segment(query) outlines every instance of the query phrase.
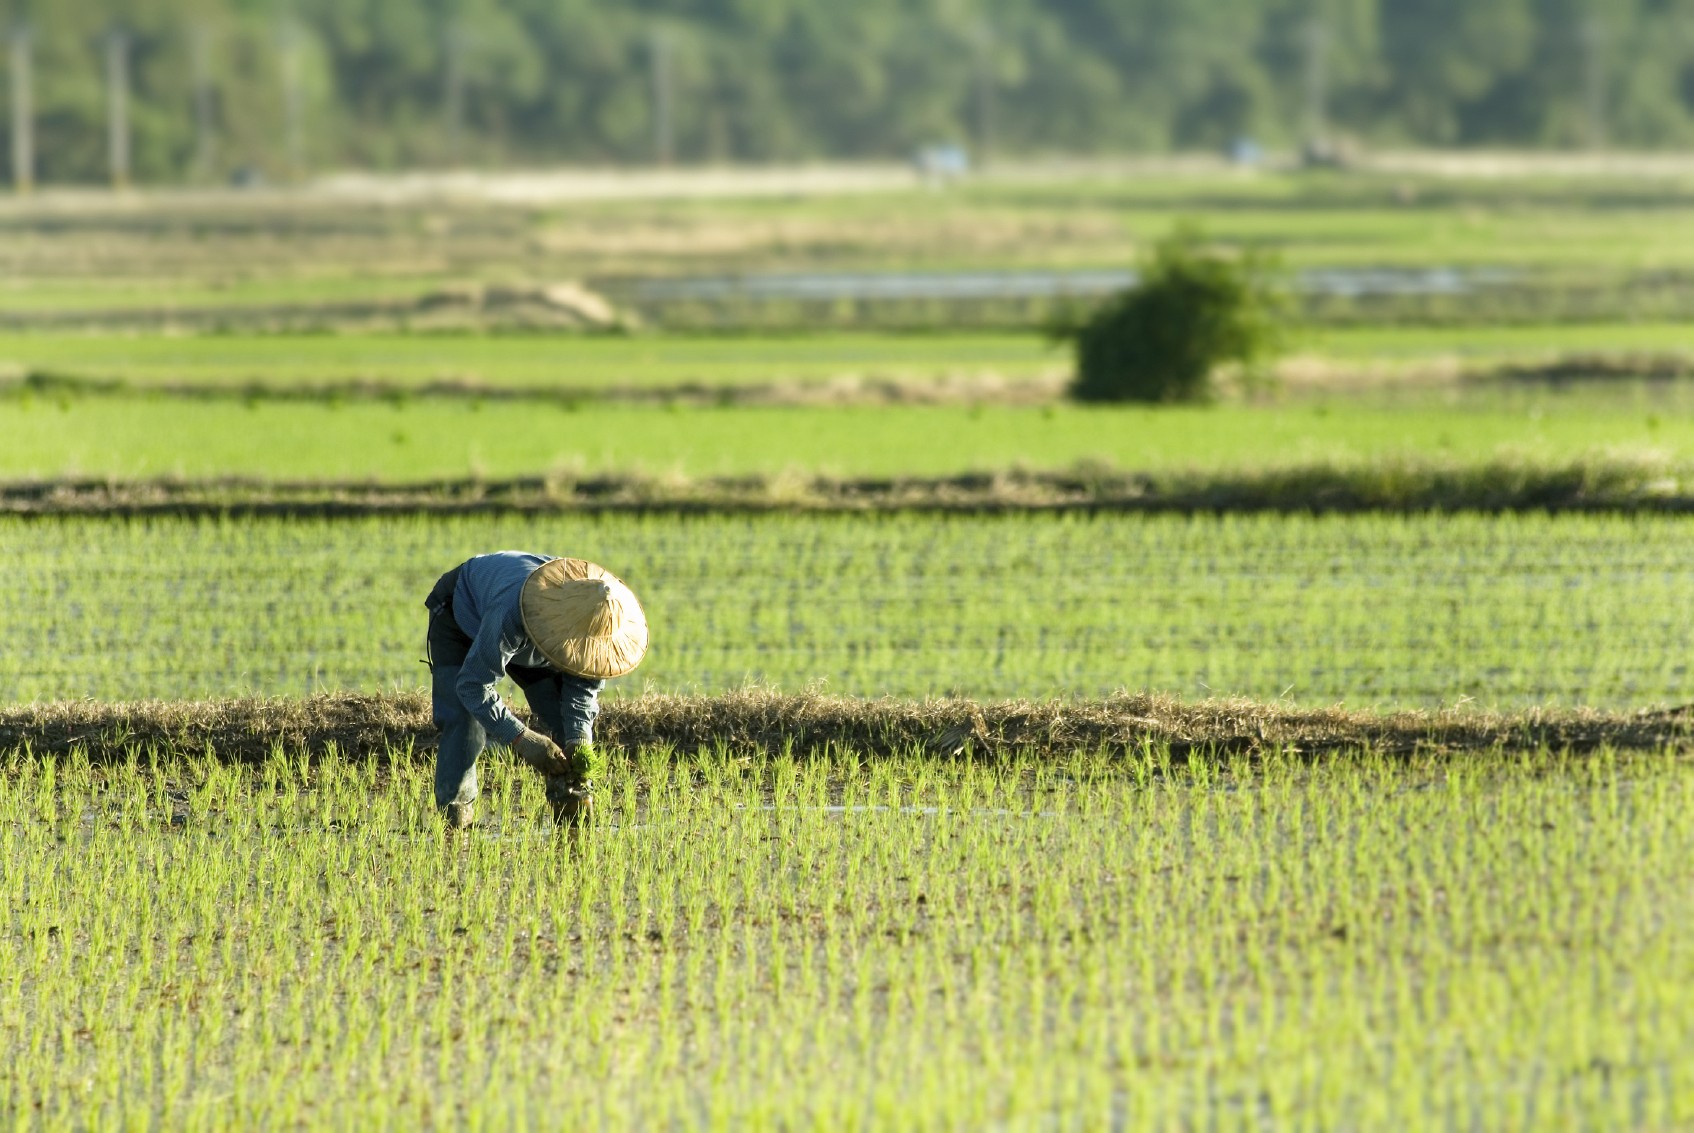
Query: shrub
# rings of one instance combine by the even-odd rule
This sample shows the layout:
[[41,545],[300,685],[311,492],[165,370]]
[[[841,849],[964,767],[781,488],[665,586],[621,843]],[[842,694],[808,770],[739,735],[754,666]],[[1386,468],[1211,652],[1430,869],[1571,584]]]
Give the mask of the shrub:
[[1256,251],[1234,257],[1208,247],[1198,229],[1183,226],[1159,243],[1141,267],[1141,279],[1088,319],[1065,333],[1075,341],[1077,372],[1069,391],[1076,400],[1096,402],[1127,401],[1166,403],[1207,401],[1215,394],[1214,375],[1220,366],[1236,362],[1250,378],[1257,364],[1274,354],[1281,344],[1282,316],[1288,304],[1280,267],[1274,259]]

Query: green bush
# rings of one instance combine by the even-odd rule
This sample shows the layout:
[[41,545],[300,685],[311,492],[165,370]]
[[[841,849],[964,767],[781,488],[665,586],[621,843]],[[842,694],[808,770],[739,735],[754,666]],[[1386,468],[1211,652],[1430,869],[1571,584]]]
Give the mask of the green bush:
[[1214,376],[1220,366],[1236,362],[1248,376],[1281,346],[1283,317],[1288,305],[1281,269],[1274,259],[1258,251],[1232,256],[1207,246],[1198,229],[1184,226],[1159,243],[1141,266],[1140,281],[1067,333],[1075,341],[1077,368],[1069,393],[1079,401],[1172,403],[1209,401],[1215,394]]

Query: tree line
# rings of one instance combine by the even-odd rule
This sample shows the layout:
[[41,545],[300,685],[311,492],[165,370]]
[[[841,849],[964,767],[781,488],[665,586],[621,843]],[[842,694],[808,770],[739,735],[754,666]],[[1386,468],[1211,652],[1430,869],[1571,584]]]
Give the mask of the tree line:
[[105,179],[117,158],[138,181],[221,180],[240,170],[277,179],[317,168],[548,163],[717,162],[904,157],[923,145],[956,141],[982,156],[1124,153],[1219,147],[1244,137],[1274,148],[1344,138],[1366,145],[1671,147],[1694,141],[1694,0],[52,0],[0,0],[7,78],[0,91],[14,164],[22,131],[36,178],[60,183]]

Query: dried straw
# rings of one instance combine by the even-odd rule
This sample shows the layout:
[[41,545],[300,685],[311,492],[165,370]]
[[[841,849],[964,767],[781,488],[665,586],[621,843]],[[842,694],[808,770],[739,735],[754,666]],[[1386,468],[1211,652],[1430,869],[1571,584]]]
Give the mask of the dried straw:
[[[1232,699],[1187,703],[1165,696],[1126,694],[1102,700],[978,702],[963,700],[871,700],[753,690],[709,697],[649,696],[607,702],[597,730],[604,746],[757,754],[791,750],[800,754],[846,749],[867,755],[923,749],[944,756],[992,757],[1013,752],[1061,755],[1081,750],[1123,752],[1154,746],[1176,759],[1280,751],[1314,755],[1364,748],[1386,753],[1623,749],[1694,751],[1694,706],[1629,713],[1536,709],[1506,714],[1460,711],[1372,713],[1333,708],[1306,709]],[[421,757],[433,751],[435,736],[425,695],[410,693],[371,696],[342,694],[293,699],[113,703],[85,701],[0,708],[0,751],[57,755],[79,750],[95,761],[107,761],[150,750],[161,756],[210,754],[227,762],[260,760],[275,750],[387,760]]]

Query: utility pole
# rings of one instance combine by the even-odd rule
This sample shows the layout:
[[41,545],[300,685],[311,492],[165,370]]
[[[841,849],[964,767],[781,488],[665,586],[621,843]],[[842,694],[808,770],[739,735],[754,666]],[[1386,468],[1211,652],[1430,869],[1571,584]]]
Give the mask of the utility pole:
[[114,190],[129,187],[131,175],[131,156],[129,118],[129,37],[122,30],[114,28],[108,32],[106,47],[108,139],[110,177]]
[[1329,38],[1328,29],[1321,16],[1313,15],[1304,29],[1305,67],[1305,120],[1304,124],[1305,142],[1308,152],[1315,153],[1327,152],[1329,143],[1328,102],[1328,60]]
[[444,102],[445,150],[448,164],[457,166],[460,161],[460,147],[464,108],[463,33],[457,22],[448,26],[444,38]]
[[279,30],[287,170],[289,179],[297,182],[303,180],[305,175],[303,91],[301,69],[301,35],[297,26],[291,20],[282,24]]
[[672,116],[672,83],[669,39],[663,28],[655,28],[651,32],[650,48],[654,158],[657,165],[670,165],[674,157],[674,140]]
[[11,105],[12,177],[16,192],[21,195],[30,193],[34,186],[32,46],[29,29],[19,25],[10,36],[9,65],[11,80]]
[[215,158],[215,145],[212,102],[213,92],[211,69],[211,32],[203,23],[193,29],[191,43],[191,59],[196,142],[191,178],[203,182],[211,179]]
[[1589,148],[1599,150],[1606,146],[1606,72],[1604,55],[1606,43],[1605,28],[1598,14],[1590,14],[1583,23],[1580,34],[1583,50],[1583,82],[1585,101],[1585,139]]

